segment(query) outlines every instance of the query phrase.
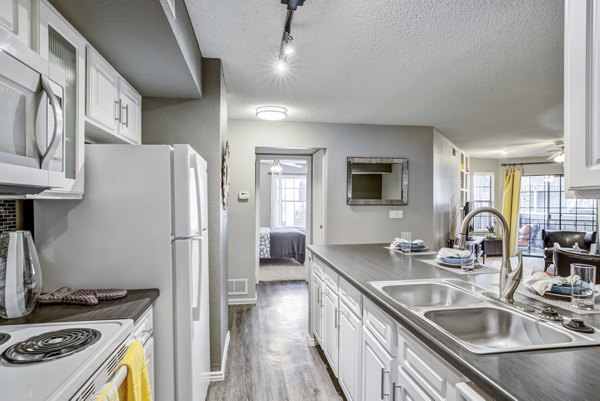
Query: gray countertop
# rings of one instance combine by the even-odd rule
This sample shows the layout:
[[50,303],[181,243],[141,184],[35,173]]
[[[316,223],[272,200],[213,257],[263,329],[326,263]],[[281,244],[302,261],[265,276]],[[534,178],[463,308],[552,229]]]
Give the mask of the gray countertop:
[[113,300],[102,301],[95,305],[91,306],[64,304],[38,304],[30,314],[21,318],[0,320],[0,326],[8,325],[83,321],[104,320],[127,319],[132,319],[135,323],[159,296],[159,289],[141,289],[139,290],[128,290],[127,296]]
[[[600,346],[517,352],[487,355],[478,355],[468,351],[401,306],[391,302],[379,294],[369,281],[453,278],[488,287],[499,278],[497,274],[459,275],[425,263],[420,259],[433,259],[435,256],[407,256],[383,248],[386,244],[363,244],[359,245],[309,245],[311,252],[330,265],[334,270],[449,363],[497,400],[547,401],[552,400],[600,400]],[[600,314],[588,315],[575,315],[593,326],[600,327]],[[515,300],[541,305],[536,301],[515,293]],[[573,316],[569,311],[558,310],[564,315]]]

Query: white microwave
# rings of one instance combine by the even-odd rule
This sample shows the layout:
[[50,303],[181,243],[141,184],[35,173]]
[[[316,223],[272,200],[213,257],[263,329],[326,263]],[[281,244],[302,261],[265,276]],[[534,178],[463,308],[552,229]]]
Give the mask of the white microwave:
[[65,170],[63,156],[65,141],[63,133],[64,125],[63,105],[64,97],[64,82],[56,82],[48,78],[50,64],[28,48],[21,60],[13,55],[9,49],[0,49],[0,195],[15,195],[39,193],[50,188],[60,186],[64,182]]

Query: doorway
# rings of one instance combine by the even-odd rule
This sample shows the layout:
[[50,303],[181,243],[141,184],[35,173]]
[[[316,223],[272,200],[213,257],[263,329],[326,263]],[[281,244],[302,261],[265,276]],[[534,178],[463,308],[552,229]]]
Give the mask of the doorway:
[[[291,281],[306,280],[307,274],[306,245],[313,243],[313,236],[322,244],[324,237],[323,211],[324,205],[322,201],[325,188],[321,173],[315,181],[313,175],[313,164],[316,159],[319,171],[323,170],[324,162],[323,157],[312,158],[320,150],[324,155],[324,150],[312,149],[296,150],[292,153],[282,149],[270,149],[267,153],[256,151],[256,197],[257,251],[256,276],[257,282],[270,281]],[[315,220],[313,204],[318,204],[318,216]],[[314,228],[315,221],[318,221],[319,230]],[[312,196],[316,193],[318,197],[316,201]]]

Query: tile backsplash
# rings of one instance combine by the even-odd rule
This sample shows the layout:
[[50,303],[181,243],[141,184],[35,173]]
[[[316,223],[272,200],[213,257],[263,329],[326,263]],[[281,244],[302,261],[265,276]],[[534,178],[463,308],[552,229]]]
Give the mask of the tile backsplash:
[[0,232],[8,231],[12,230],[16,230],[17,224],[17,220],[16,201],[12,200],[0,200]]

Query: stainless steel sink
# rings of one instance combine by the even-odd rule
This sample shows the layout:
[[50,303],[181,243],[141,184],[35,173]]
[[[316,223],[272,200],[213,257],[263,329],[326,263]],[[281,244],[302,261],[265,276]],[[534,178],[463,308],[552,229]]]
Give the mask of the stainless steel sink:
[[474,308],[446,309],[426,311],[423,316],[470,350],[479,353],[485,353],[535,349],[570,345],[579,339],[558,325],[542,321],[537,318],[524,315],[518,312],[491,306]]
[[471,293],[464,289],[457,287],[445,282],[424,282],[422,283],[405,283],[381,286],[381,290],[396,301],[404,305],[415,308],[460,306],[475,305],[483,302],[482,297]]
[[380,281],[369,283],[387,299],[404,307],[410,312],[473,353],[482,354],[500,353],[516,351],[600,345],[600,331],[590,334],[585,334],[571,331],[562,327],[561,322],[554,322],[543,320],[534,313],[528,313],[484,295],[485,289],[457,279],[432,280]]

